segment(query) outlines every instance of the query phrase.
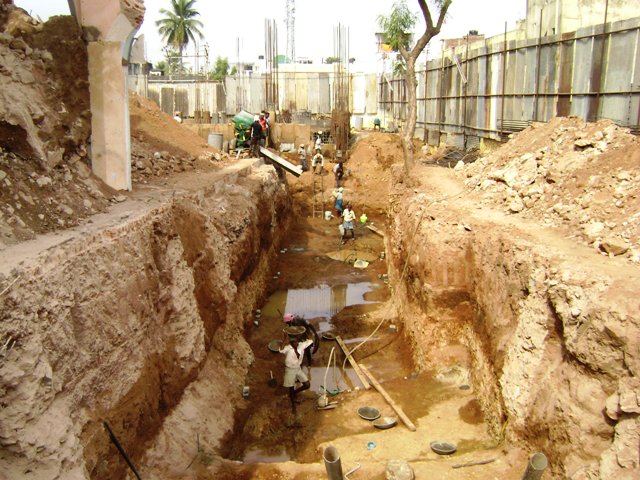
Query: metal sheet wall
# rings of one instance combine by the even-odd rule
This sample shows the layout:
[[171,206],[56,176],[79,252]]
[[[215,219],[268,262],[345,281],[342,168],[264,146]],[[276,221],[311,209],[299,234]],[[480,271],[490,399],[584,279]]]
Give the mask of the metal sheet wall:
[[[458,66],[450,51],[441,58],[431,60],[423,71],[417,72],[418,84],[418,127],[427,129],[429,140],[462,132],[469,137],[479,135],[499,139],[511,132],[521,130],[533,121],[547,121],[556,115],[575,115],[591,122],[600,118],[608,118],[636,130],[640,121],[640,54],[640,17],[613,23],[582,28],[576,31],[537,39],[505,40],[506,36],[487,39],[484,45],[467,52],[462,48],[457,52]],[[405,109],[404,83],[395,78],[388,81],[383,76],[378,82],[379,109],[384,109],[384,115],[396,121],[403,121]]]

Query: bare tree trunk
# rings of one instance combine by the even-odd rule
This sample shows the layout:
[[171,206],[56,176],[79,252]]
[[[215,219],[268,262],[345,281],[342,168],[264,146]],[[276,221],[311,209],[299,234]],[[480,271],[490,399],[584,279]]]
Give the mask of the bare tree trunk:
[[405,160],[405,173],[408,174],[414,165],[414,150],[413,139],[417,122],[417,83],[415,71],[415,66],[419,56],[432,38],[439,33],[445,17],[452,0],[442,0],[439,4],[439,15],[436,24],[433,23],[431,13],[427,4],[426,0],[417,0],[423,14],[426,24],[426,30],[418,40],[413,48],[409,50],[401,45],[400,52],[406,63],[406,83],[408,99],[407,121],[403,133],[402,141]]
[[402,140],[403,146],[405,173],[409,173],[415,163],[414,154],[414,146],[413,139],[415,132],[417,120],[417,84],[415,72],[415,68],[416,56],[410,54],[407,59],[406,64],[406,75],[405,75],[408,98],[407,120],[403,130],[403,135]]

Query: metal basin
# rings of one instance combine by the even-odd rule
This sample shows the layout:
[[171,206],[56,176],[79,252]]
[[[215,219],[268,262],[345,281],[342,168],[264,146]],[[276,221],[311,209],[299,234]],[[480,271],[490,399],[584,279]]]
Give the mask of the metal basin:
[[431,449],[436,453],[440,455],[449,455],[454,453],[457,449],[456,445],[452,443],[438,440],[439,441],[434,441],[430,443]]
[[321,334],[321,338],[325,340],[332,341],[333,341],[336,339],[336,335],[330,332],[322,332]]
[[380,417],[380,413],[378,409],[374,408],[375,407],[363,406],[365,407],[360,407],[358,410],[358,415],[362,418],[366,420],[371,421],[378,419]]
[[386,417],[381,417],[374,421],[373,424],[375,428],[382,429],[388,429],[394,427],[397,423],[397,419],[394,417],[388,417],[384,416]]
[[273,340],[268,344],[268,348],[271,352],[278,353],[279,353],[280,348],[282,348],[282,340]]
[[304,326],[288,326],[283,329],[283,330],[287,335],[292,336],[299,336],[305,333],[306,329]]

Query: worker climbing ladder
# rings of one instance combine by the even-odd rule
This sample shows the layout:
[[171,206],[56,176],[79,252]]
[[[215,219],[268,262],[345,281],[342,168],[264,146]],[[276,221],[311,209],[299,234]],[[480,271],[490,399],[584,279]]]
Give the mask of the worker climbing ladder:
[[313,211],[312,215],[315,219],[316,216],[323,217],[325,208],[324,203],[324,174],[316,174],[312,171],[312,178],[313,176],[312,185]]

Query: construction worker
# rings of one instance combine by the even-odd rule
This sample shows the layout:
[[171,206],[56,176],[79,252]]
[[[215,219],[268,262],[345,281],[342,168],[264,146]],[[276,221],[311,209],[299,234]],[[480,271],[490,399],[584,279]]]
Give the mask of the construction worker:
[[251,125],[250,130],[250,149],[255,158],[259,158],[259,152],[260,142],[262,138],[262,127],[258,115],[254,115],[254,121]]
[[344,172],[343,164],[342,160],[339,160],[334,166],[333,170],[335,179],[335,186],[336,188],[340,187],[340,182],[343,176]]
[[307,360],[307,366],[311,367],[312,361],[312,354],[317,352],[319,345],[319,336],[314,326],[301,316],[290,313],[286,313],[283,317],[283,322],[289,326],[301,326],[305,328],[304,333],[298,337],[301,342],[310,338],[313,342],[313,346],[309,345],[304,349],[304,356]]
[[268,111],[264,111],[264,116],[266,127],[266,137],[265,135],[266,141],[266,146],[271,146],[273,143],[271,139],[271,130],[270,126],[271,126],[270,118],[270,114]]
[[336,210],[338,218],[342,216],[343,208],[343,191],[344,191],[343,187],[338,188],[332,192],[332,196],[334,196],[335,200],[335,204],[334,206]]
[[322,133],[323,132],[319,132],[316,134],[315,149],[320,151],[322,143],[322,137],[321,139]]
[[307,157],[307,152],[306,148],[304,144],[300,144],[298,149],[298,153],[300,165],[303,171],[307,171],[308,170]]
[[262,137],[260,143],[262,146],[266,146],[267,130],[268,126],[264,111],[259,114],[259,121],[262,131]]
[[[302,370],[301,365],[304,355],[305,349],[310,347],[314,343],[311,339],[300,341],[294,337],[289,337],[284,333],[283,347],[278,351],[285,355],[285,371],[284,375],[283,386],[288,389],[293,414],[296,415],[296,395],[300,392],[310,388],[310,383],[308,378]],[[300,386],[296,388],[296,383],[300,383]]]
[[346,240],[347,233],[351,233],[352,240],[355,240],[354,220],[357,218],[355,213],[350,203],[348,203],[342,213],[343,221],[342,225],[344,232],[342,238],[342,244],[344,244]]
[[319,148],[316,149],[316,154],[313,156],[312,161],[312,169],[315,174],[322,175],[323,171],[323,168],[324,158]]

